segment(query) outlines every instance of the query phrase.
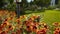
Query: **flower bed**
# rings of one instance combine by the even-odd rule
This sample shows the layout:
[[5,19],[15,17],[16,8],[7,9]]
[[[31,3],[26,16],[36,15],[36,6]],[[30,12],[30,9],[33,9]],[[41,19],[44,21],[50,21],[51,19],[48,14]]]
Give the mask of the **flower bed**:
[[52,26],[54,27],[50,27],[49,24],[48,24],[44,22],[40,22],[40,17],[42,16],[34,15],[28,16],[24,15],[19,17],[21,18],[17,18],[15,12],[2,11],[0,11],[0,24],[1,22],[0,27],[0,34],[52,34],[50,33],[56,34],[60,34],[60,30],[59,26],[60,28],[60,23],[58,22],[56,22],[52,23]]

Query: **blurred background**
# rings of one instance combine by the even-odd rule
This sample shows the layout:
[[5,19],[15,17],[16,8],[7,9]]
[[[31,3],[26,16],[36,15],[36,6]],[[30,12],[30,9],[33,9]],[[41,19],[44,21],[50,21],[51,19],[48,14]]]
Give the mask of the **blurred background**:
[[21,8],[20,6],[20,11],[22,8],[23,12],[29,10],[33,11],[38,10],[39,10],[43,9],[41,10],[46,9],[54,9],[59,8],[60,10],[60,0],[17,0],[19,1],[15,0],[0,0],[0,9],[8,10],[12,10],[16,11],[17,7],[16,8],[17,4],[20,4]]

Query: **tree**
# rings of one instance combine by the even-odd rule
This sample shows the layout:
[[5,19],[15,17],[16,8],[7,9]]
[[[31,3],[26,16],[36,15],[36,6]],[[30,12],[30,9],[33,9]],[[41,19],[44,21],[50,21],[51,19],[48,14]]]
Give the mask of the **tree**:
[[60,0],[59,0],[58,5],[57,7],[60,8]]
[[1,9],[4,5],[4,2],[3,1],[5,0],[0,0],[0,7]]
[[8,1],[11,5],[14,1],[15,0],[8,0]]
[[35,4],[39,6],[44,7],[48,6],[50,4],[50,0],[35,0]]
[[55,0],[55,4],[57,5],[58,4],[60,0]]

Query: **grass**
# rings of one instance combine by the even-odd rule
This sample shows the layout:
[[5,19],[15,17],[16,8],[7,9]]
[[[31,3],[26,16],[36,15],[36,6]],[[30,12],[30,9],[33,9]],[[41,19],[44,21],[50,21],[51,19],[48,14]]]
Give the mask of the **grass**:
[[[43,21],[50,24],[54,22],[60,22],[60,11],[54,10],[46,10],[43,12],[39,12],[31,13],[29,14],[41,15],[41,21]],[[28,15],[27,13],[26,15]]]
[[60,22],[60,12],[55,10],[48,10],[44,12],[44,15],[43,20],[48,23],[50,24],[54,22]]

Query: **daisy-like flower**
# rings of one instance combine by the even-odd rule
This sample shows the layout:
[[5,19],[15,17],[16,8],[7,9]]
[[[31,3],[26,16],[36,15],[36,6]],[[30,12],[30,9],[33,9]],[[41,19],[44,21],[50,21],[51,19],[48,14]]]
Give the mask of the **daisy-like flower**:
[[59,27],[59,23],[58,22],[54,22],[53,25],[57,27],[58,25]]

